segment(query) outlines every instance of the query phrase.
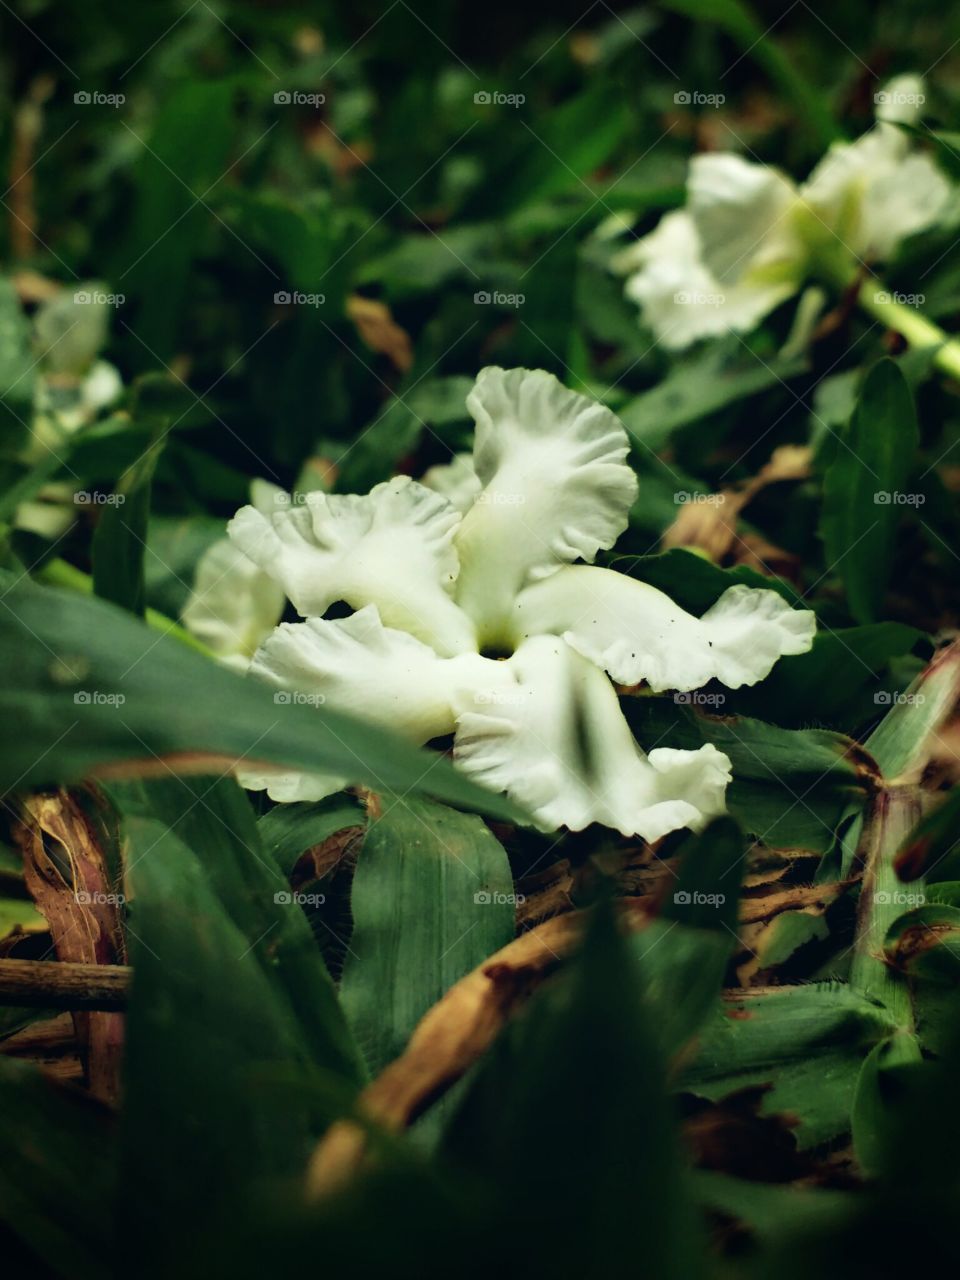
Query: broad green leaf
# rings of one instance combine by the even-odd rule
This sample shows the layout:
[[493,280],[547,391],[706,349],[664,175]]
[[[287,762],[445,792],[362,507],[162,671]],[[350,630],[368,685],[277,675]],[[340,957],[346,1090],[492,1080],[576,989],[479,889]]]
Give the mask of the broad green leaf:
[[759,1240],[781,1240],[786,1229],[804,1232],[831,1227],[849,1214],[850,1197],[848,1192],[816,1187],[799,1187],[794,1183],[779,1185],[737,1178],[712,1171],[698,1169],[692,1173],[692,1184],[700,1203],[717,1213],[745,1223]]
[[904,693],[891,694],[889,700],[890,709],[876,728],[866,740],[865,745],[887,780],[894,780],[913,769],[927,765],[927,752],[936,742],[937,732],[952,713],[960,692],[960,646],[950,646],[935,654],[932,661]]
[[721,568],[702,556],[685,548],[673,548],[662,554],[631,557],[614,557],[611,567],[650,584],[665,592],[686,610],[699,615],[708,609],[728,587],[738,585],[775,590],[792,604],[800,603],[799,598],[790,586],[780,579],[767,577],[745,566],[728,569]]
[[317,1129],[316,1103],[303,1089],[317,1076],[304,1050],[300,1029],[287,1000],[269,978],[256,951],[259,939],[243,930],[221,902],[205,869],[203,854],[192,850],[161,821],[131,816],[124,825],[128,849],[129,935],[134,976],[126,1025],[124,1110],[122,1118],[119,1216],[125,1252],[141,1275],[166,1276],[182,1253],[184,1239],[191,1239],[195,1258],[213,1254],[215,1237],[238,1215],[250,1212],[270,1181],[295,1178],[302,1169]]
[[341,984],[343,1006],[373,1074],[401,1053],[418,1021],[455,983],[514,937],[515,901],[507,852],[480,819],[423,800],[385,796],[383,814],[370,824],[355,870],[351,899],[354,925]]
[[507,1029],[481,1066],[447,1136],[446,1151],[453,1164],[487,1187],[487,1217],[509,1235],[511,1268],[518,1273],[601,1277],[623,1274],[623,1262],[634,1250],[636,1206],[643,1206],[642,1269],[644,1275],[696,1277],[702,1273],[701,1240],[692,1207],[655,1032],[657,1009],[645,1001],[641,954],[618,935],[609,907],[597,911],[581,952]]
[[200,865],[206,883],[238,929],[251,940],[250,950],[268,981],[288,1003],[299,1024],[304,1051],[317,1067],[351,1081],[361,1078],[361,1064],[334,989],[300,905],[292,897],[285,874],[261,840],[250,802],[233,778],[164,778],[130,783],[112,783],[106,789],[123,815],[158,819],[202,858]]
[[104,1259],[114,1250],[116,1155],[114,1119],[98,1106],[58,1088],[51,1079],[33,1067],[0,1056],[0,1218],[9,1237],[18,1239],[43,1264],[40,1273],[92,1279],[103,1276]]
[[[883,942],[885,959],[890,965],[913,981],[920,979],[955,985],[960,977],[960,907],[925,901],[926,894],[910,885],[904,887],[900,894],[899,913],[889,927]],[[912,903],[920,903],[909,909]]]
[[468,781],[446,762],[421,752],[388,731],[324,709],[276,703],[269,687],[231,673],[105,602],[5,577],[5,608],[0,614],[0,713],[19,730],[0,747],[0,789],[79,779],[107,766],[123,766],[127,774],[149,764],[151,770],[201,772],[212,756],[233,760],[262,761],[293,769],[348,775],[372,785],[419,790],[448,801],[512,819],[518,816],[514,806]]
[[[833,724],[845,718],[844,727],[853,730],[859,720],[881,711],[900,695],[888,688],[878,688],[876,677],[888,667],[890,659],[910,652],[923,638],[923,634],[914,628],[893,622],[883,622],[867,626],[819,631],[809,652],[780,659],[766,679],[754,688],[735,691],[727,696],[734,710],[794,727],[817,722]],[[872,700],[867,689],[874,685]]]
[[711,344],[704,351],[680,358],[656,386],[636,397],[618,411],[618,416],[641,448],[657,451],[663,448],[677,429],[726,408],[754,395],[787,382],[805,371],[807,362],[797,359],[764,361],[750,356],[739,341],[735,344]]
[[823,508],[821,526],[828,566],[841,575],[852,615],[861,623],[874,621],[881,606],[892,565],[895,532],[909,494],[906,488],[917,461],[918,431],[912,394],[899,368],[891,359],[883,359],[868,373],[849,424],[834,433],[823,481]]
[[278,804],[257,821],[258,832],[265,848],[275,860],[284,876],[288,878],[302,854],[345,828],[365,825],[367,821],[366,811],[351,796],[341,793],[321,801],[310,803]]
[[654,1023],[662,1050],[668,1058],[678,1053],[689,1043],[719,998],[726,969],[736,940],[737,912],[743,869],[743,837],[733,820],[720,817],[699,835],[689,835],[680,848],[677,876],[657,918],[626,941],[631,953],[635,955],[644,997],[655,1014]]
[[707,707],[722,718],[697,714],[692,695],[677,695],[677,701],[647,696],[625,698],[622,705],[642,747],[666,740],[679,749],[695,749],[708,741],[730,757],[734,777],[727,791],[727,807],[743,828],[774,847],[804,848],[823,853],[833,846],[836,829],[852,806],[861,807],[872,780],[862,771],[861,750],[849,739],[828,730],[786,730],[753,718],[724,715],[724,693],[717,693]]
[[862,1060],[871,1047],[895,1028],[884,1011],[873,1002],[839,984],[810,984],[768,993],[759,991],[726,1001],[702,1032],[697,1055],[679,1079],[679,1088],[715,1101],[748,1086],[767,1085],[760,1114],[788,1113],[797,1121],[797,1142],[803,1149],[834,1138],[849,1129],[849,1116]]
[[920,1048],[915,1035],[899,1034],[882,1041],[873,1048],[861,1067],[851,1117],[854,1148],[859,1165],[869,1176],[881,1171],[890,1141],[890,1109],[902,1101],[902,1089],[898,1069],[921,1060]]

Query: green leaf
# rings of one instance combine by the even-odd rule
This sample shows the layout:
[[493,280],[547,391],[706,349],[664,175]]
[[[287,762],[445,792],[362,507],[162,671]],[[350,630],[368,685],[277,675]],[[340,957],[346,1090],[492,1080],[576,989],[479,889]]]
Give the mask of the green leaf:
[[892,780],[918,767],[923,768],[928,762],[928,749],[935,743],[937,732],[950,716],[960,694],[960,647],[951,646],[940,651],[904,693],[889,696],[890,709],[865,742],[866,748],[873,757],[885,778]]
[[202,772],[205,756],[266,762],[293,769],[350,776],[373,785],[416,790],[514,821],[520,815],[513,805],[472,783],[445,761],[417,750],[389,731],[325,709],[277,704],[269,687],[237,676],[105,602],[17,580],[7,573],[0,580],[8,588],[0,621],[0,712],[7,723],[19,725],[17,735],[7,735],[0,747],[0,788],[78,780],[105,766],[138,764],[174,771]]
[[253,1206],[265,1182],[299,1175],[319,1126],[314,1095],[304,1092],[315,1076],[294,1014],[257,954],[258,938],[239,927],[217,895],[201,857],[160,821],[131,816],[127,821],[130,949],[134,975],[126,1024],[125,1079],[119,1208],[125,1249],[142,1275],[169,1275],[175,1259],[182,1257],[182,1239],[193,1237],[197,1256],[204,1257],[211,1237]]
[[160,111],[147,138],[141,124],[131,131],[142,148],[135,169],[135,213],[130,223],[126,250],[120,255],[118,276],[137,307],[134,330],[146,349],[139,348],[139,358],[169,359],[182,339],[179,327],[189,299],[192,267],[211,228],[218,226],[208,207],[218,182],[227,174],[233,125],[232,106],[236,85],[227,77],[179,84],[161,98]]
[[30,329],[14,285],[7,279],[0,279],[0,407],[5,431],[11,439],[28,436],[26,425],[32,415],[35,375],[30,343]]
[[401,1053],[419,1019],[461,978],[514,937],[515,904],[511,872],[505,850],[480,819],[420,800],[384,797],[385,813],[370,824],[357,864],[350,898],[354,923],[341,985],[343,1005],[373,1074]]
[[862,753],[855,742],[831,731],[783,729],[752,718],[732,716],[717,718],[698,715],[689,704],[689,695],[678,695],[678,702],[647,696],[626,698],[622,705],[641,746],[667,740],[679,749],[695,749],[708,741],[729,756],[733,767],[733,780],[727,791],[728,809],[744,829],[775,847],[805,848],[822,853],[832,848],[836,830],[851,805],[862,806],[871,780],[862,775],[857,765]]
[[125,471],[98,522],[92,542],[93,586],[96,595],[142,617],[146,606],[145,579],[145,559],[153,475],[165,438],[160,434],[134,464]]
[[[922,632],[900,623],[886,622],[867,626],[817,632],[811,651],[782,658],[759,687],[732,692],[727,698],[735,710],[786,725],[798,726],[816,721],[834,723],[844,717],[860,718],[862,696],[879,673],[885,670],[891,658],[909,653],[923,638]],[[895,696],[884,689],[875,693],[875,703],[862,703],[867,712],[886,705]]]
[[852,615],[861,623],[874,621],[881,606],[892,564],[895,531],[903,508],[898,502],[916,464],[919,437],[912,394],[899,368],[891,359],[883,359],[868,373],[849,424],[834,433],[823,483],[823,508],[821,526],[828,564],[840,574]]
[[103,1109],[57,1088],[50,1078],[32,1067],[0,1056],[0,1217],[9,1236],[18,1237],[45,1265],[42,1272],[86,1279],[103,1276],[104,1259],[113,1252],[116,1138],[113,1120]]
[[304,852],[322,843],[336,833],[349,827],[364,826],[367,821],[366,812],[358,802],[348,795],[341,793],[318,802],[306,803],[278,804],[259,819],[257,825],[259,834],[264,846],[276,861],[285,877],[289,878],[297,861]]
[[535,117],[526,124],[520,112],[510,122],[509,132],[498,131],[490,172],[460,215],[470,221],[493,217],[580,186],[580,179],[593,172],[606,161],[622,138],[628,122],[623,96],[617,86],[603,79],[544,116]]
[[729,343],[711,344],[702,351],[679,359],[656,386],[636,397],[618,410],[618,414],[630,434],[642,449],[657,451],[663,448],[677,429],[768,389],[781,385],[805,371],[807,362],[794,358],[782,360],[775,357],[767,361],[748,358],[741,340],[734,345]]
[[801,122],[809,127],[811,134],[825,147],[836,139],[839,132],[827,106],[823,90],[809,82],[798,69],[794,58],[785,54],[771,37],[772,27],[758,20],[743,0],[665,0],[666,7],[697,21],[715,24],[727,33],[740,47],[745,55],[752,57],[765,71],[786,96],[794,101],[799,110]]
[[480,1068],[447,1134],[446,1155],[486,1191],[485,1217],[507,1237],[512,1268],[516,1274],[603,1276],[623,1275],[623,1262],[633,1248],[636,1207],[643,1205],[643,1275],[697,1277],[701,1272],[701,1238],[692,1208],[671,1105],[665,1095],[664,1071],[654,1032],[656,1013],[645,1001],[639,952],[620,938],[606,904],[596,913],[582,950],[552,985],[542,988],[523,1015],[510,1024]]
[[458,376],[428,379],[415,385],[409,394],[402,393],[390,400],[345,454],[339,468],[338,487],[342,492],[361,493],[394,474],[400,461],[415,449],[425,430],[433,439],[438,435],[447,438],[450,426],[471,422],[466,406],[466,397],[473,385],[473,379]]
[[788,1113],[796,1121],[798,1146],[805,1149],[846,1132],[862,1059],[871,1047],[895,1028],[885,1012],[870,1000],[838,984],[809,984],[771,993],[748,994],[726,1001],[702,1032],[697,1054],[678,1082],[680,1088],[714,1101],[749,1086],[767,1085],[760,1114]]
[[192,850],[203,851],[202,870],[210,889],[238,929],[251,940],[250,950],[268,981],[286,1001],[299,1023],[305,1051],[318,1067],[349,1080],[358,1080],[362,1073],[359,1056],[338,1002],[337,996],[301,907],[291,898],[288,883],[275,858],[263,845],[249,800],[235,781],[226,777],[181,779],[172,777],[133,783],[113,783],[106,788],[123,815],[159,819]]
[[915,1036],[901,1033],[882,1041],[874,1047],[862,1064],[851,1115],[854,1149],[861,1168],[870,1176],[883,1170],[890,1143],[890,1108],[900,1102],[902,1093],[898,1086],[898,1068],[921,1061],[920,1047]]
[[669,594],[683,608],[697,615],[703,614],[730,586],[743,585],[776,591],[793,605],[801,602],[793,588],[782,580],[765,576],[745,566],[725,570],[699,554],[684,548],[673,548],[663,554],[613,558],[612,567]]
[[[901,891],[900,912],[890,925],[883,941],[884,954],[887,963],[912,980],[919,979],[955,985],[960,977],[960,907],[924,901],[924,893],[912,890],[912,886]],[[904,906],[919,901],[921,905],[905,911]]]

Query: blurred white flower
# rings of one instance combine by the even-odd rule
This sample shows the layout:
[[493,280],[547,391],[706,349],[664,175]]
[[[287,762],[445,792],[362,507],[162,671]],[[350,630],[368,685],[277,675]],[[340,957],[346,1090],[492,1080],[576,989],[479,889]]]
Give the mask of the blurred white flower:
[[[773,591],[731,587],[701,619],[686,613],[659,590],[591,562],[623,532],[637,489],[623,426],[607,408],[567,389],[547,372],[486,368],[466,401],[476,422],[473,497],[465,512],[425,485],[400,476],[363,495],[306,494],[302,503],[244,507],[228,527],[236,551],[277,582],[306,621],[278,626],[253,657],[250,673],[307,699],[391,727],[419,744],[453,733],[455,764],[480,782],[511,794],[544,829],[580,829],[595,821],[651,841],[680,827],[698,828],[723,809],[730,760],[710,744],[689,752],[659,747],[644,754],[622,715],[614,684],[647,682],[653,690],[692,690],[715,678],[734,688],[765,678],[778,657],[809,649],[815,625],[812,613],[792,609]],[[246,786],[265,789],[276,800],[317,799],[346,781],[266,771],[241,775]],[[346,618],[321,616],[334,604],[354,610]]]
[[753,163],[733,154],[706,154],[691,160],[685,208],[666,215],[654,231],[613,257],[613,269],[628,276],[626,294],[640,304],[644,319],[665,348],[679,350],[702,338],[752,330],[766,314],[795,293],[809,277],[825,274],[835,281],[853,279],[859,266],[890,259],[906,237],[934,225],[944,214],[953,188],[927,155],[916,150],[909,135],[897,125],[914,123],[923,100],[921,79],[903,75],[877,93],[877,124],[855,142],[833,144],[805,183],[798,187],[778,169]]

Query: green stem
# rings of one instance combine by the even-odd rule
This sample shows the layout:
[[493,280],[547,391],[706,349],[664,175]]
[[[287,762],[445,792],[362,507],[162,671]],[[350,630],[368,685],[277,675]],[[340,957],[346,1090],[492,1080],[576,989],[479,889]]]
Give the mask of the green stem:
[[[44,565],[34,576],[46,585],[64,587],[82,594],[93,594],[93,578],[61,558],[55,558]],[[174,638],[208,657],[214,656],[211,650],[193,636],[181,625],[155,609],[147,608],[145,618],[148,625]]]
[[863,867],[855,945],[850,977],[851,986],[884,1005],[901,1030],[913,1032],[914,1020],[909,989],[904,979],[887,964],[884,954],[884,940],[891,925],[909,907],[908,895],[922,889],[922,882],[912,882],[906,890],[895,869],[896,854],[916,825],[921,813],[918,787],[910,785],[881,787],[873,798],[866,816],[860,843],[860,854]]
[[857,300],[863,310],[902,336],[911,346],[919,349],[935,347],[934,364],[945,373],[960,380],[960,341],[950,337],[936,324],[910,305],[894,300],[897,296],[879,288],[876,279],[868,279],[859,288]]

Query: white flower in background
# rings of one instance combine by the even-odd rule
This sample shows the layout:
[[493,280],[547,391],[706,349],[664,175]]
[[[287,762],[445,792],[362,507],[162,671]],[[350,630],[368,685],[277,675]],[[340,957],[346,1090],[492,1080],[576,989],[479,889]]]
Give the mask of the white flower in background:
[[[181,619],[186,629],[227,665],[239,671],[246,670],[256,650],[276,626],[283,614],[286,598],[283,588],[244,554],[229,537],[223,536],[210,545],[198,561],[192,593],[181,611]],[[290,496],[279,487],[263,479],[254,479],[249,487],[252,508],[266,516],[290,503]]]
[[[303,504],[241,509],[228,528],[236,549],[282,586],[306,622],[279,625],[253,658],[251,674],[327,706],[390,727],[419,744],[453,733],[455,764],[479,782],[510,794],[546,829],[581,829],[593,821],[652,840],[680,827],[697,828],[723,808],[730,761],[711,744],[689,752],[659,746],[646,755],[632,737],[613,685],[647,682],[652,690],[693,690],[715,677],[733,688],[762,680],[780,656],[809,650],[815,625],[812,613],[793,610],[773,591],[731,587],[701,619],[687,614],[658,589],[589,563],[624,530],[637,489],[624,428],[607,408],[568,390],[547,372],[486,368],[466,400],[476,423],[474,465],[478,489],[464,514],[443,495],[403,476],[377,486],[366,496],[307,493]],[[284,800],[321,798],[347,780],[265,772],[242,775],[245,784]],[[322,617],[334,604],[355,610],[345,618]]]
[[953,189],[928,156],[915,150],[911,137],[895,124],[916,122],[923,99],[922,80],[903,75],[877,94],[877,125],[854,142],[833,144],[806,182],[798,187],[778,169],[753,163],[731,153],[696,156],[690,163],[686,208],[667,214],[653,232],[613,257],[613,269],[627,275],[626,294],[640,304],[644,318],[664,348],[679,350],[702,338],[752,330],[766,314],[795,293],[809,277],[822,273],[842,282],[855,277],[858,267],[891,258],[906,237],[934,225],[944,213]]
[[102,283],[88,282],[76,289],[62,289],[40,304],[33,318],[33,343],[38,359],[39,374],[36,386],[34,437],[41,448],[55,448],[59,441],[79,430],[120,397],[124,385],[114,365],[97,357],[108,339],[109,317],[108,295]]
[[[108,307],[97,299],[106,297],[102,285],[90,282],[76,290],[62,288],[40,303],[33,317],[32,328],[37,371],[29,435],[20,460],[34,466],[52,453],[58,456],[70,437],[95,420],[101,411],[116,402],[123,393],[123,382],[115,366],[97,357],[108,336]],[[13,519],[14,527],[54,540],[67,530],[76,518],[75,483],[53,482],[44,485],[32,500],[19,504]],[[78,296],[89,299],[87,303],[77,303]]]

